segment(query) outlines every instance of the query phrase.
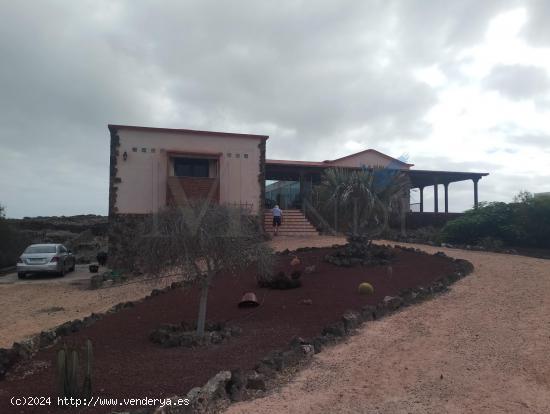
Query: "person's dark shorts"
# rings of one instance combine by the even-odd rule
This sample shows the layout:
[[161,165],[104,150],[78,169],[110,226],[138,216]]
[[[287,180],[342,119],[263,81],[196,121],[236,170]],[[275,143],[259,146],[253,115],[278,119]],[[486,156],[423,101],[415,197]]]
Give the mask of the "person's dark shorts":
[[274,216],[273,219],[273,227],[280,226],[281,224],[281,217],[279,216]]

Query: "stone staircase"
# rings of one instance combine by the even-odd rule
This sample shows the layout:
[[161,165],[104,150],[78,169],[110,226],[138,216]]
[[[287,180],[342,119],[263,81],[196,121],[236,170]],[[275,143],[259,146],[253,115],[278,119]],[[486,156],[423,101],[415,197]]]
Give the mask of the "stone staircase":
[[[282,224],[279,228],[278,235],[283,236],[317,236],[319,233],[299,209],[287,209],[283,211],[283,217]],[[264,213],[264,228],[267,233],[272,235],[274,231],[272,224],[273,218],[271,211],[272,210],[266,209]]]

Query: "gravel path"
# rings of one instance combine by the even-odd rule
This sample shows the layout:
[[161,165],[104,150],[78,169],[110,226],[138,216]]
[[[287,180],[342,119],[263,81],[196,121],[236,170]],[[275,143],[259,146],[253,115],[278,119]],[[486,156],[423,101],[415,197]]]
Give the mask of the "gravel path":
[[419,246],[430,253],[442,250],[451,256],[470,260],[476,268],[474,273],[453,285],[450,292],[435,299],[406,309],[390,317],[368,324],[346,342],[326,350],[314,357],[312,364],[279,391],[261,399],[232,405],[226,413],[495,413],[550,413],[550,261],[518,256]]

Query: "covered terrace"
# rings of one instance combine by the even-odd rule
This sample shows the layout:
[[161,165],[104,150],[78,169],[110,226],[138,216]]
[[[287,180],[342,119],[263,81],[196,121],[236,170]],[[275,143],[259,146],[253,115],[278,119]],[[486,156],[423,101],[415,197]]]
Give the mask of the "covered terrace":
[[[462,181],[472,180],[473,184],[473,204],[476,208],[479,202],[478,183],[481,178],[488,175],[488,173],[462,172],[427,170],[402,169],[402,171],[410,177],[411,189],[419,188],[420,197],[420,204],[419,208],[420,212],[424,212],[424,189],[427,187],[433,187],[434,197],[434,212],[439,214],[439,185],[443,185],[444,193],[444,213],[449,213],[449,184]],[[295,161],[285,160],[271,160],[267,159],[265,167],[265,176],[266,180],[282,181],[295,181],[300,183],[300,196],[305,195],[311,186],[317,184],[321,181],[321,175],[325,169],[330,168],[339,167],[326,162]],[[343,168],[355,168],[353,167],[340,167]]]

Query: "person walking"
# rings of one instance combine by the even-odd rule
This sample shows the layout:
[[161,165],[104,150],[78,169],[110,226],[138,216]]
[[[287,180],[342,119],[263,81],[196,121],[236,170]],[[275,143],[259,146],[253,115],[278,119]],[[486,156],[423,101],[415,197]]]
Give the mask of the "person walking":
[[276,206],[272,209],[273,221],[274,234],[275,236],[278,234],[278,230],[282,223],[282,220],[283,212],[279,207],[278,205],[274,205]]

